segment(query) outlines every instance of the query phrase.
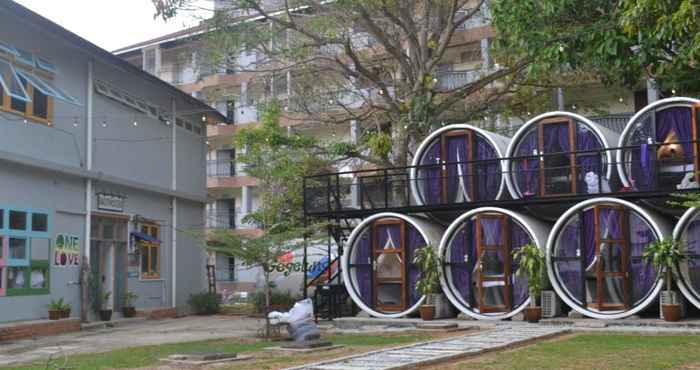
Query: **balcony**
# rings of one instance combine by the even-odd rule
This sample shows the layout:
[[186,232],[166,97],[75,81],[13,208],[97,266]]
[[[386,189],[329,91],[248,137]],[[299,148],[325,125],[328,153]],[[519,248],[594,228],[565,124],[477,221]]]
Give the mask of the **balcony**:
[[234,230],[235,233],[250,236],[259,236],[262,232],[257,225],[244,222],[244,218],[249,214],[226,209],[209,209],[206,213],[206,220],[205,224],[207,229],[212,230]]
[[207,177],[225,177],[236,176],[236,164],[235,160],[227,160],[217,159],[215,160],[208,160],[206,169]]
[[440,91],[448,91],[460,88],[479,79],[481,74],[482,69],[470,69],[472,70],[452,71],[448,71],[438,72],[436,76],[437,81],[435,88]]

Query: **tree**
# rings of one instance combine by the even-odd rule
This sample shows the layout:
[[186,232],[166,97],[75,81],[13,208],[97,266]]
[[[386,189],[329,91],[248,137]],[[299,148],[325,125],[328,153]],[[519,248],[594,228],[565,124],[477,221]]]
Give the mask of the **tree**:
[[[412,156],[411,149],[430,131],[443,122],[463,122],[494,114],[519,80],[521,71],[529,65],[531,58],[527,56],[510,60],[507,66],[494,65],[486,56],[486,63],[476,70],[464,71],[457,83],[449,83],[451,76],[441,71],[442,64],[453,64],[455,60],[447,57],[448,51],[457,43],[453,37],[464,28],[481,24],[480,34],[466,51],[481,55],[479,38],[488,39],[490,34],[487,0],[459,0],[430,1],[426,0],[351,0],[333,1],[307,0],[291,1],[229,0],[232,10],[218,12],[210,22],[207,43],[211,62],[214,66],[239,71],[255,71],[272,89],[263,93],[273,96],[289,94],[285,112],[287,118],[333,126],[354,120],[363,123],[364,134],[358,142],[330,146],[329,153],[341,158],[353,157],[382,166],[406,166]],[[193,4],[193,0],[154,0],[158,16],[168,19]],[[253,61],[239,56],[243,50],[255,51],[258,58]],[[294,82],[285,86],[275,81],[288,79],[291,74]],[[277,4],[276,11],[270,10],[270,4]]]
[[245,148],[243,155],[239,155],[238,160],[246,166],[246,173],[258,180],[257,188],[260,198],[260,207],[244,217],[243,222],[253,224],[262,230],[262,235],[245,235],[229,229],[216,230],[208,235],[208,250],[234,256],[247,267],[258,267],[262,269],[265,287],[266,308],[269,308],[271,293],[271,275],[274,270],[274,265],[282,255],[301,246],[304,237],[310,237],[324,225],[320,224],[305,225],[303,218],[303,177],[324,169],[327,163],[315,151],[316,144],[314,140],[298,134],[289,136],[279,123],[279,107],[273,103],[264,108],[260,126],[241,130],[236,137],[236,148]]
[[634,88],[644,78],[653,78],[661,89],[680,93],[697,92],[700,88],[699,70],[700,40],[697,36],[700,30],[700,3],[696,0],[677,0],[667,1],[645,0],[544,0],[496,0],[493,5],[494,26],[498,35],[498,50],[521,57],[529,57],[534,61],[528,67],[528,74],[532,79],[545,78],[554,71],[569,73],[584,71],[590,73],[597,79],[609,85],[619,84]]

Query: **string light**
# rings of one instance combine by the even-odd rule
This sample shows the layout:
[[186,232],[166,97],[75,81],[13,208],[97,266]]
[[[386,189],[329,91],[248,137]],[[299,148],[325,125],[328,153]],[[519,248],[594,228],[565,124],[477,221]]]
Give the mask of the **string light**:
[[206,122],[206,116],[204,115],[202,115],[202,122]]
[[134,121],[133,124],[133,126],[136,126],[134,127],[138,126],[138,122],[136,121]]
[[74,117],[73,127],[77,128],[78,126],[78,121],[77,116],[75,119]]
[[578,109],[577,108],[575,104],[573,105],[572,106],[573,111],[574,110]]
[[623,97],[620,97],[619,100],[620,103],[623,103],[624,101]]
[[165,123],[167,126],[171,126],[169,125],[171,124],[169,120],[166,120]]
[[671,90],[672,95],[675,95],[676,93],[676,92],[675,88]]
[[103,121],[102,123],[102,127],[105,128],[107,127],[107,125],[106,121]]

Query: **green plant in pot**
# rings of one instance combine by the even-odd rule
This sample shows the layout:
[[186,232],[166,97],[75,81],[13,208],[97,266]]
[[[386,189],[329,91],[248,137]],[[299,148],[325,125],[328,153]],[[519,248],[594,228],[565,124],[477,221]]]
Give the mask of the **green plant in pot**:
[[57,300],[51,300],[49,304],[48,305],[48,311],[49,319],[52,320],[58,320],[60,319],[62,314],[62,310],[64,306],[64,300],[65,299],[61,298]]
[[519,264],[515,275],[527,278],[528,284],[528,291],[530,298],[530,305],[524,309],[525,319],[531,323],[537,323],[541,319],[542,313],[542,308],[537,305],[537,301],[540,296],[544,285],[545,269],[545,256],[542,250],[533,244],[529,243],[514,251],[513,252],[513,258]]
[[665,320],[674,322],[680,320],[681,316],[681,306],[675,299],[675,295],[673,291],[673,269],[685,260],[686,256],[682,253],[680,242],[667,238],[650,244],[645,248],[642,257],[647,263],[651,263],[659,275],[663,274],[666,282],[666,294],[673,300],[662,305],[662,312]]
[[62,305],[61,310],[61,318],[69,318],[71,314],[72,309],[72,305],[68,303],[66,303]]
[[137,299],[138,299],[138,295],[130,291],[124,296],[124,307],[122,308],[122,312],[125,318],[132,318],[136,316],[136,310],[134,304]]
[[111,296],[111,292],[107,291],[106,291],[102,293],[101,298],[101,308],[99,311],[99,315],[101,320],[104,321],[110,321],[111,319],[112,313],[112,309],[109,308],[109,301]]
[[439,257],[432,246],[428,245],[416,250],[415,256],[413,261],[417,266],[421,272],[420,277],[416,284],[416,290],[425,297],[425,302],[420,308],[420,315],[423,320],[432,320],[435,316],[435,311],[434,296],[440,293],[440,271],[441,261]]

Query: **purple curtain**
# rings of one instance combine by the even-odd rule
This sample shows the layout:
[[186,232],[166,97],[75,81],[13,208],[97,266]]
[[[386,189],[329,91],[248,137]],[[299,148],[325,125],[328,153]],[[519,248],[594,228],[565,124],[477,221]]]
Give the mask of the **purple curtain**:
[[[462,201],[466,201],[469,195],[469,186],[470,180],[469,172],[467,168],[468,155],[470,148],[468,148],[466,136],[452,136],[447,138],[447,162],[452,164],[447,164],[447,185],[448,203],[452,203],[458,199],[460,193],[464,192],[467,194],[462,194]],[[463,186],[460,186],[460,179]]]
[[599,226],[600,238],[613,239],[623,239],[622,232],[620,222],[621,217],[620,210],[616,209],[604,208],[599,209]]
[[442,202],[442,187],[441,183],[442,179],[441,160],[441,151],[440,138],[438,138],[433,145],[426,150],[420,164],[422,166],[419,172],[423,188],[423,196],[425,204],[438,204]]
[[652,265],[642,260],[643,252],[647,245],[656,240],[653,231],[645,221],[640,216],[635,213],[631,212],[629,218],[631,238],[630,243],[630,253],[633,294],[633,302],[636,303],[643,299],[652,289],[657,277],[657,275]]
[[[528,288],[528,279],[524,276],[518,276],[515,274],[519,265],[514,258],[511,264],[513,291],[513,307],[518,307],[529,297]],[[524,228],[516,222],[513,221],[511,229],[511,251],[519,250],[523,246],[532,242],[530,236]]]
[[406,226],[407,235],[406,256],[408,263],[408,279],[409,305],[411,306],[419,300],[421,296],[416,290],[416,284],[420,275],[420,269],[413,263],[416,250],[425,246],[428,245],[418,230],[411,225],[407,223]]
[[696,218],[689,223],[683,236],[685,239],[685,253],[689,256],[685,263],[688,269],[688,274],[686,278],[687,282],[691,287],[692,291],[696,292],[696,296],[700,290],[700,265],[698,257],[700,254],[700,219]]
[[543,147],[545,153],[551,153],[570,152],[569,131],[569,123],[564,124],[548,124],[544,126],[544,136],[543,134],[544,142]]
[[355,255],[355,259],[353,262],[356,273],[357,281],[358,284],[357,289],[361,299],[367,306],[372,307],[373,303],[372,280],[372,267],[370,259],[372,255],[371,244],[371,229],[369,226],[361,235],[356,245],[357,250]]
[[559,276],[566,289],[577,299],[584,301],[583,290],[583,281],[585,274],[581,266],[581,258],[583,258],[579,249],[581,248],[581,221],[577,216],[571,223],[567,224],[561,234],[559,241],[557,257],[567,258],[565,260],[556,262],[559,270]]
[[[530,158],[523,158],[517,159],[513,169],[514,173],[511,175],[516,181],[522,196],[526,197],[534,195],[539,193],[539,158],[535,156]],[[533,156],[533,152],[538,150],[537,128],[534,128],[522,138],[516,152],[516,157],[522,157]]]
[[590,265],[594,262],[595,254],[596,250],[595,239],[595,214],[592,208],[583,212],[583,225],[582,229],[584,238],[584,246],[585,250],[581,252],[584,257],[584,262],[587,271],[595,271],[593,266]]
[[[598,152],[592,152],[588,153],[581,153],[577,154],[576,159],[578,168],[577,172],[581,178],[585,178],[585,175],[589,172],[593,172],[599,176],[603,176],[601,156],[602,153]],[[577,143],[577,151],[597,150],[602,148],[602,147],[596,135],[590,129],[583,128],[581,124],[577,124],[578,128],[576,137]]]
[[687,161],[692,161],[693,157],[692,143],[689,142],[693,140],[692,129],[692,110],[687,107],[673,107],[656,112],[656,139],[658,143],[663,143],[667,136],[672,130],[676,132],[678,139],[682,144],[684,151],[684,156]]
[[496,151],[490,143],[484,138],[477,136],[476,138],[477,152],[475,176],[476,176],[476,200],[494,200],[497,196],[501,181],[502,172]]
[[454,284],[464,301],[470,306],[474,306],[476,301],[475,294],[475,285],[473,273],[477,256],[473,236],[475,235],[473,232],[474,223],[468,219],[455,235],[450,244],[450,248],[448,256],[448,262],[450,265],[450,273]]

